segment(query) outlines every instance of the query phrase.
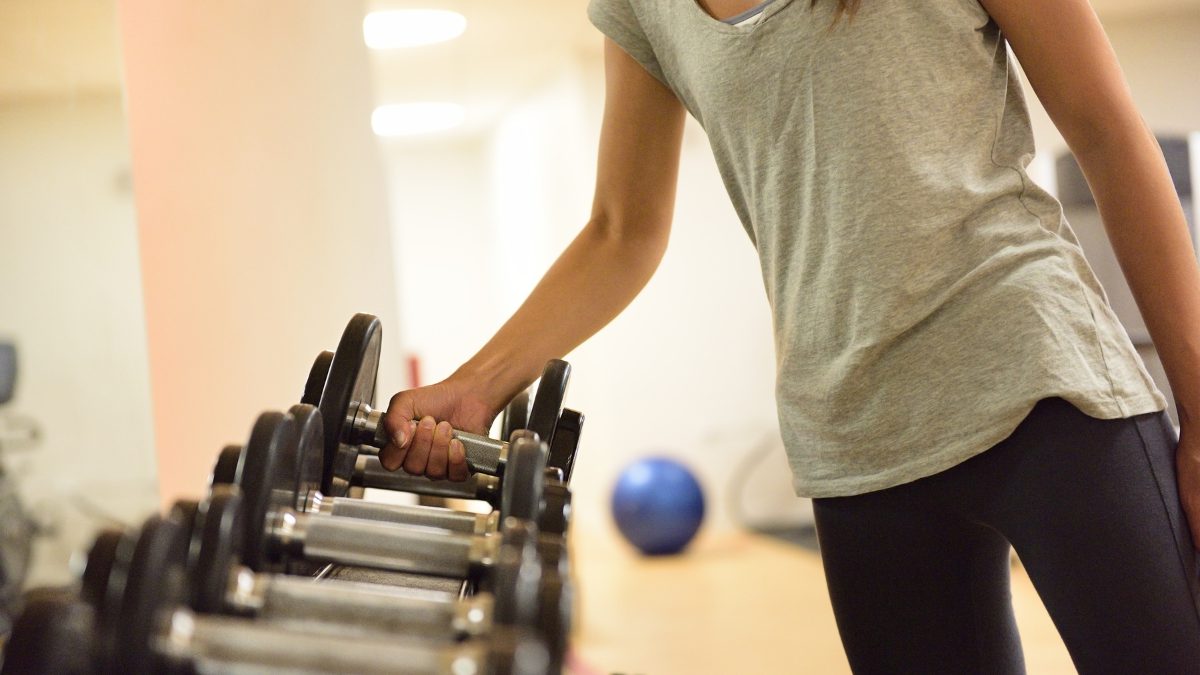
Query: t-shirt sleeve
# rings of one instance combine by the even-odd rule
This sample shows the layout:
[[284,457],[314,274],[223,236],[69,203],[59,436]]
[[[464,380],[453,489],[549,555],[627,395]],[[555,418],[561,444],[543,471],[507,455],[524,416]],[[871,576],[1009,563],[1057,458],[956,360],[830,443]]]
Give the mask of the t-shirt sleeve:
[[630,0],[590,0],[587,9],[589,19],[596,27],[645,68],[648,72],[665,85],[669,86],[647,36],[643,29]]

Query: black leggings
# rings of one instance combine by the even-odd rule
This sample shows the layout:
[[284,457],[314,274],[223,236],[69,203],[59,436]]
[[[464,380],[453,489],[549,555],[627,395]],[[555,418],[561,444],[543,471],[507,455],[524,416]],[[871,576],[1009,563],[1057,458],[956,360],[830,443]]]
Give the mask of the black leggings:
[[839,632],[855,673],[1023,673],[1023,657],[1011,604],[1008,548],[1011,542],[1053,620],[1080,673],[1147,673],[1167,675],[1200,673],[1200,569],[1178,496],[1174,458],[1177,438],[1165,412],[1102,421],[1087,416],[1064,399],[1043,399],[1007,440],[948,471],[901,486],[857,496],[813,500],[822,557]]

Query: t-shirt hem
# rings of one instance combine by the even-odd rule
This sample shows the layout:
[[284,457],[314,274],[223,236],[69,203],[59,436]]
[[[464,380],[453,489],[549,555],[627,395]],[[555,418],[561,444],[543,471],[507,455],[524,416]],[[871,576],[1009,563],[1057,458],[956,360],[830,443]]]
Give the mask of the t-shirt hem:
[[1050,392],[1032,399],[1021,410],[1014,423],[1000,426],[992,425],[962,436],[935,455],[923,457],[872,475],[807,481],[798,476],[793,478],[793,487],[798,497],[813,498],[846,497],[887,489],[928,477],[949,469],[990,449],[1011,435],[1039,401],[1047,398],[1060,397],[1070,402],[1086,414],[1097,419],[1114,419],[1161,411],[1166,408],[1165,398],[1158,392],[1152,391],[1142,395],[1127,397],[1113,397],[1106,395],[1094,397],[1072,393]]

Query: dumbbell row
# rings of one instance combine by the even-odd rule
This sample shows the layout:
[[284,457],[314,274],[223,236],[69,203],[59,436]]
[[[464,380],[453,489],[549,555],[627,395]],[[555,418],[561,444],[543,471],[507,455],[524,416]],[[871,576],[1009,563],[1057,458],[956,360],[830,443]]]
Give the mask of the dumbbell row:
[[[304,512],[297,509],[297,459],[312,455],[311,446],[319,442],[320,418],[309,405],[292,408],[302,417],[278,413],[264,413],[259,419],[244,450],[238,478],[247,516],[244,529],[244,553],[246,564],[257,571],[286,571],[295,563],[308,568],[312,562],[324,562],[456,578],[485,579],[491,574],[494,559],[503,537],[461,534],[438,529]],[[511,451],[509,474],[502,488],[508,516],[534,525],[541,508],[541,491],[545,457],[544,445],[530,438],[520,438]],[[560,536],[542,538],[541,545],[548,556],[558,556],[563,544]]]
[[[311,663],[280,646],[279,635],[312,635],[309,645],[326,639],[313,625],[336,631],[372,632],[382,629],[447,640],[470,640],[470,645],[454,647],[409,640],[398,648],[415,672],[435,672],[453,662],[474,672],[544,672],[562,662],[568,632],[570,585],[563,538],[570,512],[569,479],[583,417],[561,406],[569,368],[563,361],[549,363],[531,413],[526,393],[504,409],[504,435],[528,422],[547,430],[553,446],[539,443],[528,432],[506,442],[455,433],[468,447],[474,473],[466,483],[433,480],[385,471],[365,444],[385,445],[380,413],[372,410],[380,331],[375,317],[357,315],[346,329],[337,352],[320,354],[305,386],[305,399],[319,404],[261,416],[244,449],[233,446],[220,453],[207,505],[180,503],[172,511],[171,522],[192,524],[184,596],[164,600],[156,611],[172,606],[173,622],[149,646],[153,657],[193,670],[205,661],[289,668]],[[83,584],[84,596],[97,607],[121,607],[96,615],[102,643],[111,647],[113,634],[129,639],[129,613],[145,610],[144,579],[122,567],[114,544],[109,558],[93,550]],[[466,579],[470,596],[282,575],[263,570],[311,573],[315,563],[325,562]],[[493,504],[493,515],[469,514],[439,507],[386,505],[324,494],[326,483],[332,492],[369,487],[483,500]],[[109,672],[124,672],[121,659],[110,649],[102,660]],[[139,566],[158,580],[174,579],[179,570]],[[258,621],[227,620],[209,616],[210,611],[255,616]],[[338,656],[337,670],[372,672]],[[251,633],[257,646],[228,661]],[[103,591],[96,591],[98,569],[127,570],[104,575]],[[52,604],[46,612],[75,616],[75,609]],[[339,427],[333,435],[322,424],[334,416]],[[144,535],[125,547],[134,552],[142,549]],[[545,469],[548,455],[558,457],[558,467]],[[345,465],[352,454],[354,464],[347,481]],[[190,626],[181,635],[176,622]]]
[[[240,564],[238,531],[242,514],[239,491],[230,486],[218,486],[204,505],[178,503],[167,518],[181,525],[187,540],[187,605],[196,612],[252,616],[271,623],[312,626],[346,630],[416,634],[444,639],[463,639],[484,636],[498,625],[532,629],[550,649],[553,662],[561,663],[569,631],[571,591],[566,565],[544,566],[535,552],[534,533],[518,521],[508,521],[508,541],[498,557],[496,580],[487,591],[461,600],[452,595],[414,592],[408,589],[335,581],[316,582],[305,577],[256,573]],[[97,607],[109,600],[109,587],[121,581],[114,577],[119,547],[130,538],[125,532],[105,531],[98,536],[89,553],[81,596]],[[159,579],[164,570],[144,570]]]
[[[310,437],[320,438],[320,417],[310,405],[298,404],[287,413],[300,427],[296,443],[287,445],[281,450],[289,455],[281,459],[295,471],[296,499],[295,507],[298,511],[443,528],[454,531],[481,534],[495,531],[500,521],[514,506],[521,508],[519,496],[536,489],[531,476],[526,476],[531,483],[511,485],[507,502],[503,497],[505,490],[496,489],[495,510],[490,514],[476,514],[438,507],[387,504],[346,497],[326,497],[320,492],[321,466],[318,446],[311,442]],[[570,514],[570,490],[560,479],[562,471],[548,468],[538,480],[542,483],[542,500],[536,516],[541,532],[553,534],[564,534]],[[220,452],[210,478],[210,484],[238,484],[244,452],[243,446],[227,446]],[[460,483],[447,481],[453,488],[446,496],[473,498],[474,494],[465,494]],[[413,483],[430,483],[427,479],[411,476],[406,479]]]
[[[531,534],[520,519],[508,519],[509,527],[504,537],[492,540],[503,544],[496,547],[497,554],[491,564],[494,589],[508,591],[496,595],[504,601],[495,605],[497,625],[505,628],[489,636],[486,648],[476,644],[468,649],[410,642],[390,649],[408,665],[404,670],[394,667],[386,668],[393,672],[437,672],[450,659],[460,667],[469,662],[472,668],[498,668],[497,673],[515,665],[511,661],[513,641],[508,626],[534,623],[549,642],[555,645],[553,661],[560,664],[565,646],[569,610],[562,591],[566,570],[543,569],[537,555],[533,553]],[[154,647],[138,652],[140,645],[131,645],[126,619],[130,611],[138,615],[140,610],[118,610],[114,616],[120,618],[119,627],[113,628],[113,613],[103,614],[109,620],[101,623],[101,634],[109,637],[104,644],[111,644],[114,639],[123,646],[114,652],[111,648],[99,662],[116,664],[112,672],[123,672],[127,666],[137,667],[147,659],[166,659],[155,666],[165,671],[177,667],[195,668],[197,659],[222,663],[222,658],[236,652],[236,663],[289,668],[312,665],[284,646],[285,640],[303,637],[309,645],[322,636],[312,634],[311,627],[300,632],[288,627],[268,628],[195,616],[182,605],[171,612],[173,619],[166,634],[153,633],[170,647],[162,653],[154,653]],[[374,596],[368,599],[361,590],[357,598],[340,588],[313,590],[321,584],[287,582],[285,576],[278,580],[264,576],[251,578],[250,589],[267,581],[276,590],[269,594],[275,601],[318,612],[348,615],[371,616],[372,601],[392,605],[393,618],[402,621],[410,632],[419,627],[430,628],[440,625],[444,634],[453,635],[455,621],[445,619],[449,604],[410,600],[405,606],[393,598]],[[245,477],[256,476],[256,466],[270,466],[271,462],[254,459],[278,459],[280,447],[276,442],[288,435],[274,433],[287,426],[285,418],[263,423],[267,433],[258,424],[241,462],[251,466]],[[236,587],[232,607],[251,608],[269,597],[266,593]],[[213,580],[229,582],[230,574],[219,574],[209,561],[209,574],[198,576],[207,581],[209,603],[215,602],[212,598],[225,595],[230,589],[219,589],[214,597],[212,589],[220,587]],[[124,587],[133,583],[126,577],[122,583],[109,583],[126,591],[116,594],[125,602],[139,603],[140,594]],[[239,540],[236,526],[215,527],[227,545]],[[166,574],[143,566],[138,578],[164,579]],[[93,598],[104,596],[113,603],[115,597],[108,591],[101,593],[92,590],[84,595]],[[361,669],[339,656],[337,669]],[[235,500],[231,505],[226,497],[225,511],[242,513]],[[512,581],[525,579],[525,592],[519,592]],[[217,498],[230,489],[217,486],[212,494]],[[189,627],[180,635],[174,628],[179,621]],[[459,631],[471,624],[463,622],[469,614],[459,616]],[[526,637],[523,649],[527,655],[534,648]],[[272,486],[270,479],[253,482],[260,487]],[[274,483],[276,495],[288,491],[277,489],[288,482]],[[511,487],[518,484],[515,472],[507,482]],[[411,544],[414,540],[405,535],[395,539]],[[202,557],[214,547],[198,548]],[[537,665],[529,672],[550,672]],[[382,536],[389,527],[385,525],[375,531]],[[538,654],[545,654],[545,643],[541,642]],[[538,456],[544,460],[544,449],[538,446]],[[376,604],[377,608],[386,615],[389,610]],[[84,576],[95,578],[96,572],[89,571]],[[530,580],[536,580],[536,590],[529,584]],[[255,442],[269,439],[267,446]],[[250,634],[255,636],[252,642],[245,641]],[[278,416],[266,415],[263,419],[270,420]],[[267,472],[280,479],[283,474]],[[247,577],[238,574],[244,585]],[[444,550],[434,556],[446,556]],[[540,665],[542,657],[538,656],[535,660]],[[362,532],[352,526],[349,531]],[[239,588],[241,602],[236,601]],[[506,571],[510,581],[504,582]],[[120,654],[134,654],[127,658]],[[364,665],[363,672],[371,671]],[[343,524],[353,522],[346,518]]]
[[[107,578],[100,602],[95,601],[97,589],[84,596],[90,600],[94,618],[91,630],[80,631],[70,649],[92,645],[92,673],[107,673],[280,671],[433,673],[448,672],[546,673],[551,664],[542,640],[524,628],[496,623],[488,632],[463,642],[358,630],[338,630],[327,624],[289,625],[198,612],[189,605],[190,586],[186,567],[190,542],[183,525],[157,516],[150,518],[136,536],[122,537],[110,558],[110,567],[91,574]],[[27,637],[14,631],[13,639],[21,650]]]

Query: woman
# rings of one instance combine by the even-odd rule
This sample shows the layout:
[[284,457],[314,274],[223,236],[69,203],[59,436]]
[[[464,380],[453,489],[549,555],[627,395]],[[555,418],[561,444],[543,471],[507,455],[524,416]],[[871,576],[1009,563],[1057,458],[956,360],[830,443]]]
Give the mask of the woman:
[[[591,0],[589,17],[606,36],[606,100],[593,217],[517,312],[485,347],[444,383],[394,396],[386,420],[395,442],[381,456],[386,465],[436,477],[466,478],[463,448],[450,438],[450,426],[483,430],[506,401],[536,377],[541,364],[574,348],[619,313],[651,277],[668,243],[685,109],[704,125],[732,201],[759,255],[775,322],[780,422],[798,494],[813,497],[822,555],[839,629],[852,667],[859,672],[1022,672],[1023,664],[1008,591],[1008,544],[1021,556],[1081,672],[1200,673],[1200,586],[1194,542],[1200,540],[1200,330],[1200,278],[1186,225],[1158,147],[1135,108],[1107,39],[1087,0],[774,0],[756,8],[752,0]],[[1006,43],[1020,60],[1034,89],[1078,159],[1175,391],[1182,427],[1178,440],[1163,413],[1165,403],[1112,312],[1055,200],[1030,181],[1025,168],[1033,154],[1032,132]]]

